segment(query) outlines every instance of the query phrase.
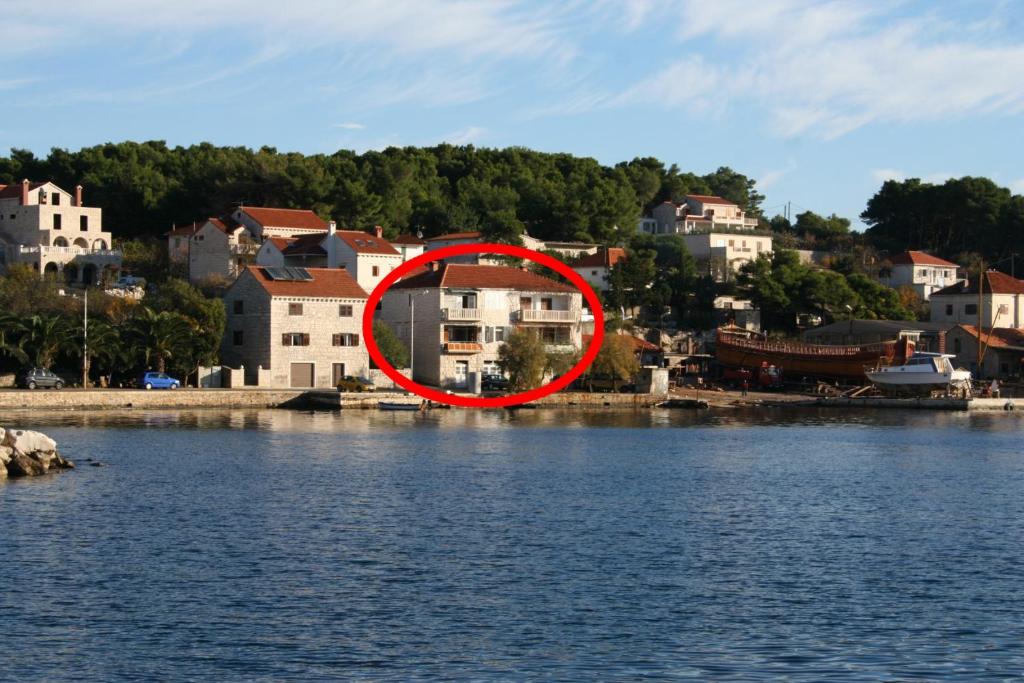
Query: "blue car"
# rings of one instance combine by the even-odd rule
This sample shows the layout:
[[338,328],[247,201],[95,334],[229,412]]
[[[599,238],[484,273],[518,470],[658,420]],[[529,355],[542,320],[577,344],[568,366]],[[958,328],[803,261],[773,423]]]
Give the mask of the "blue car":
[[181,385],[180,380],[171,377],[165,373],[157,372],[146,372],[140,377],[139,386],[147,390],[156,389],[178,389]]

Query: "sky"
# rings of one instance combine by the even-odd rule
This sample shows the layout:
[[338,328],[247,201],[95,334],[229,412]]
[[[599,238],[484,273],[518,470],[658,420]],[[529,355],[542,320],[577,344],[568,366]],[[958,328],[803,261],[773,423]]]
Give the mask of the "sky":
[[493,147],[517,146],[593,157],[608,165],[648,155],[700,174],[725,165],[756,179],[769,217],[791,201],[794,214],[806,209],[855,219],[886,178],[918,177],[933,182],[966,175],[984,176],[1024,194],[1024,117],[1024,0],[816,0],[573,0],[526,2],[508,0],[99,0],[40,3],[0,0],[4,31],[0,44],[0,150],[24,147],[44,156],[53,146],[72,149],[112,141],[160,139],[176,146],[207,142],[311,153],[448,143]]

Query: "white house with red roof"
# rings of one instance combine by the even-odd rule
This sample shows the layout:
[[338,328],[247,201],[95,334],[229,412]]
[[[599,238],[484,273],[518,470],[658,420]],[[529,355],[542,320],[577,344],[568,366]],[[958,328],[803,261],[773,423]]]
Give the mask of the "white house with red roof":
[[755,230],[758,225],[757,219],[747,217],[742,209],[734,202],[717,196],[691,194],[686,196],[680,201],[665,201],[653,208],[650,217],[641,219],[638,225],[638,231],[656,235],[677,234],[688,234],[696,232],[722,230],[734,231]]
[[[960,281],[950,286],[932,293],[930,299],[930,318],[932,322],[959,323],[978,326],[979,322],[984,329],[997,328],[1024,328],[1024,282],[1001,272],[989,270],[980,277]],[[979,297],[979,280],[982,289]]]
[[240,206],[230,215],[234,221],[246,227],[257,240],[261,241],[269,237],[292,237],[313,233],[327,233],[327,222],[309,209],[289,209],[266,207]]
[[303,268],[247,266],[224,295],[227,321],[221,348],[221,361],[228,366],[244,368],[245,384],[264,387],[321,388],[335,387],[342,376],[369,377],[369,357],[361,338],[361,324],[367,294],[344,269]]
[[49,181],[33,182],[27,180],[7,186],[0,183],[0,268],[23,263],[40,273],[60,276],[69,281],[95,285],[103,278],[104,270],[113,273],[121,268],[122,252],[113,249],[112,233],[102,230],[102,208],[83,206],[82,185],[77,186],[73,195]]
[[376,226],[373,233],[335,229],[332,221],[327,238],[323,246],[327,254],[327,264],[329,268],[344,267],[358,283],[362,287],[368,292],[373,290],[385,276],[400,265],[403,261],[402,255],[383,236],[383,231],[380,226]]
[[921,251],[905,251],[890,258],[893,267],[879,277],[881,283],[893,288],[908,287],[914,290],[922,300],[928,301],[934,292],[962,281],[957,275],[959,265]]
[[323,246],[326,236],[318,233],[313,233],[296,237],[285,238],[281,237],[271,237],[264,240],[257,253],[255,261],[258,265],[274,267],[294,266],[301,267],[326,267],[327,253]]
[[390,240],[390,244],[401,256],[403,262],[407,261],[420,255],[426,250],[426,243],[420,236],[409,234],[402,234],[395,238]]
[[573,270],[578,274],[593,288],[598,291],[607,291],[609,287],[609,276],[614,265],[626,257],[626,249],[613,247],[602,247],[595,253],[583,256],[575,261],[572,265]]
[[534,329],[551,351],[576,351],[581,345],[582,296],[575,288],[523,269],[494,265],[435,263],[433,268],[401,280],[384,294],[380,319],[392,328],[411,353],[413,378],[418,382],[457,390],[468,388],[470,373],[500,374],[497,351],[515,328]]

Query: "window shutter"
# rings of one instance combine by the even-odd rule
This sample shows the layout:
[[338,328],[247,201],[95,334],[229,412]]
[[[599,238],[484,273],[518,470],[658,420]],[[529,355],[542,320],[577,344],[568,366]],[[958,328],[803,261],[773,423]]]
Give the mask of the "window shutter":
[[485,327],[485,342],[489,343],[494,341],[494,328],[489,326]]
[[304,346],[308,346],[310,342],[310,336],[308,333],[304,333],[303,335],[302,333],[302,345]]
[[291,338],[290,334],[286,333],[285,332],[282,336],[282,345],[285,346],[291,346]]

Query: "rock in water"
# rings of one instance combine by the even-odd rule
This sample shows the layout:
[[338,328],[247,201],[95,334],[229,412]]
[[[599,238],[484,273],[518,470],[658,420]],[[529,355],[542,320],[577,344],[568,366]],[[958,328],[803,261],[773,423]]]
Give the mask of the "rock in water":
[[11,430],[7,429],[5,433],[2,443],[15,449],[23,453],[42,452],[52,452],[56,450],[57,445],[55,441],[49,437],[38,432],[27,430]]
[[17,452],[12,457],[11,461],[7,465],[8,474],[12,476],[35,476],[44,474],[48,469],[39,461],[23,453]]

